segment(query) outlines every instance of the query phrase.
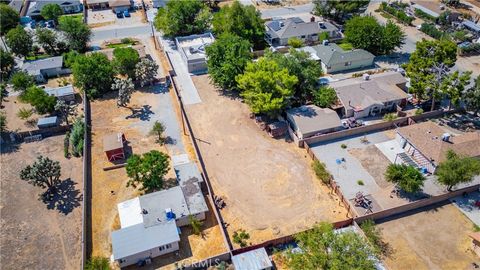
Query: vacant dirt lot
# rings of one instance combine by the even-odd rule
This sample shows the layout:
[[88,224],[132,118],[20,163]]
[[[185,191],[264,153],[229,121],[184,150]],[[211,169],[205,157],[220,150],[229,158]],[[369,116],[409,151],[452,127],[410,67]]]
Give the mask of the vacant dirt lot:
[[227,206],[221,213],[227,223],[230,236],[238,229],[245,229],[251,236],[249,242],[256,243],[272,238],[297,232],[311,227],[315,222],[340,220],[346,217],[346,210],[339,205],[338,198],[330,194],[328,188],[320,184],[310,167],[311,161],[304,150],[286,142],[282,139],[278,140],[273,139],[259,129],[253,120],[249,119],[249,108],[239,100],[220,95],[209,82],[208,76],[194,76],[193,80],[202,99],[202,103],[187,106],[187,110],[216,195],[224,196]]
[[371,145],[364,148],[356,148],[348,150],[350,154],[360,161],[361,165],[366,168],[370,175],[374,178],[376,183],[382,188],[386,188],[394,185],[387,182],[385,178],[384,174],[390,162],[383,154],[375,145]]
[[402,217],[395,220],[382,223],[378,225],[382,230],[383,238],[393,249],[393,254],[385,260],[387,267],[392,270],[401,269],[472,269],[471,264],[474,262],[479,263],[479,259],[471,250],[471,241],[467,234],[473,230],[473,223],[464,216],[455,206],[449,204],[443,206],[431,209],[408,216]]
[[[2,145],[1,166],[1,191],[0,195],[1,223],[0,229],[1,233],[1,269],[79,269],[81,258],[81,231],[82,173],[82,160],[78,158],[65,159],[63,155],[63,145],[64,135],[46,138],[38,142],[13,146]],[[32,186],[25,181],[20,180],[19,173],[26,165],[32,164],[38,155],[46,156],[61,163],[63,184],[59,186],[59,194],[51,201],[44,203],[38,196],[45,191],[41,188]]]

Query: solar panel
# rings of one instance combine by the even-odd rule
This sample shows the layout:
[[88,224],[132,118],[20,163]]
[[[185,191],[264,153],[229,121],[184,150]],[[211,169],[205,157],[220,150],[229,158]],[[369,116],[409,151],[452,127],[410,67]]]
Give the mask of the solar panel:
[[405,164],[412,166],[416,168],[418,168],[418,166],[416,162],[412,159],[405,153],[399,153],[398,155]]

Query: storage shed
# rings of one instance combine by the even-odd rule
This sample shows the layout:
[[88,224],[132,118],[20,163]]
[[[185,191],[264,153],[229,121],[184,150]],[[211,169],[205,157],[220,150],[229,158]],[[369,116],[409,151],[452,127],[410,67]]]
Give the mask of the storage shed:
[[272,263],[264,247],[258,249],[252,250],[247,252],[236,255],[232,257],[232,262],[236,270],[268,270],[273,269]]
[[51,116],[53,117],[40,118],[37,123],[37,127],[40,129],[54,127],[58,126],[59,122],[59,120],[57,116]]
[[123,133],[113,133],[115,134],[110,134],[105,136],[103,139],[103,143],[104,151],[106,154],[109,161],[114,161],[120,159],[125,159],[124,147],[124,143],[126,139]]
[[314,105],[304,105],[304,106],[293,108],[287,111],[287,119],[290,125],[300,139],[302,139],[313,136],[317,134],[323,134],[336,131],[342,129],[342,124],[338,114],[334,111],[328,108],[321,108]]
[[68,85],[64,86],[55,88],[48,88],[44,90],[48,95],[55,96],[57,99],[62,100],[66,102],[74,101],[75,99],[75,93],[72,85]]

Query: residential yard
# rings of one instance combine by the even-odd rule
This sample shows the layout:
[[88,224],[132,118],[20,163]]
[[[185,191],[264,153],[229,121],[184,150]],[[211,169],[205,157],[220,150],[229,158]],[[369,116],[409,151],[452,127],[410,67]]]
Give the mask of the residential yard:
[[462,214],[456,207],[451,204],[447,204],[415,213],[382,223],[377,226],[382,230],[383,240],[387,242],[393,250],[392,255],[388,256],[384,261],[387,267],[392,270],[401,269],[473,269],[472,263],[479,263],[479,258],[475,255],[471,249],[471,240],[467,235],[473,231],[473,223]]
[[[1,254],[2,269],[79,269],[81,262],[82,208],[81,209],[83,184],[82,177],[82,158],[65,159],[63,151],[64,135],[45,138],[38,142],[9,145],[1,144],[1,188],[0,199],[1,219],[0,230]],[[45,203],[38,196],[45,191],[19,179],[19,172],[26,166],[33,163],[39,154],[60,162],[63,184],[59,186],[60,193],[55,196],[53,200]]]
[[339,199],[317,180],[310,166],[311,162],[305,151],[282,139],[272,139],[249,118],[249,108],[235,97],[222,96],[210,83],[207,75],[191,77],[201,97],[202,102],[185,106],[209,175],[215,194],[223,197],[227,206],[221,211],[230,236],[238,229],[245,229],[250,235],[249,243],[258,243],[273,238],[298,232],[309,228],[315,223],[321,221],[338,221],[346,218],[346,211],[339,203]]

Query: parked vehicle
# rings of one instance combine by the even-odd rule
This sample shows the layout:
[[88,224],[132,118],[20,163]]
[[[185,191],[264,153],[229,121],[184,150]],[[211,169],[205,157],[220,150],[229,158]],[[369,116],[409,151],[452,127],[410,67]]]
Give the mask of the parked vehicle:
[[124,17],[131,17],[131,16],[128,10],[125,10],[123,13]]
[[123,13],[121,12],[117,12],[116,15],[116,17],[120,19],[124,17]]

